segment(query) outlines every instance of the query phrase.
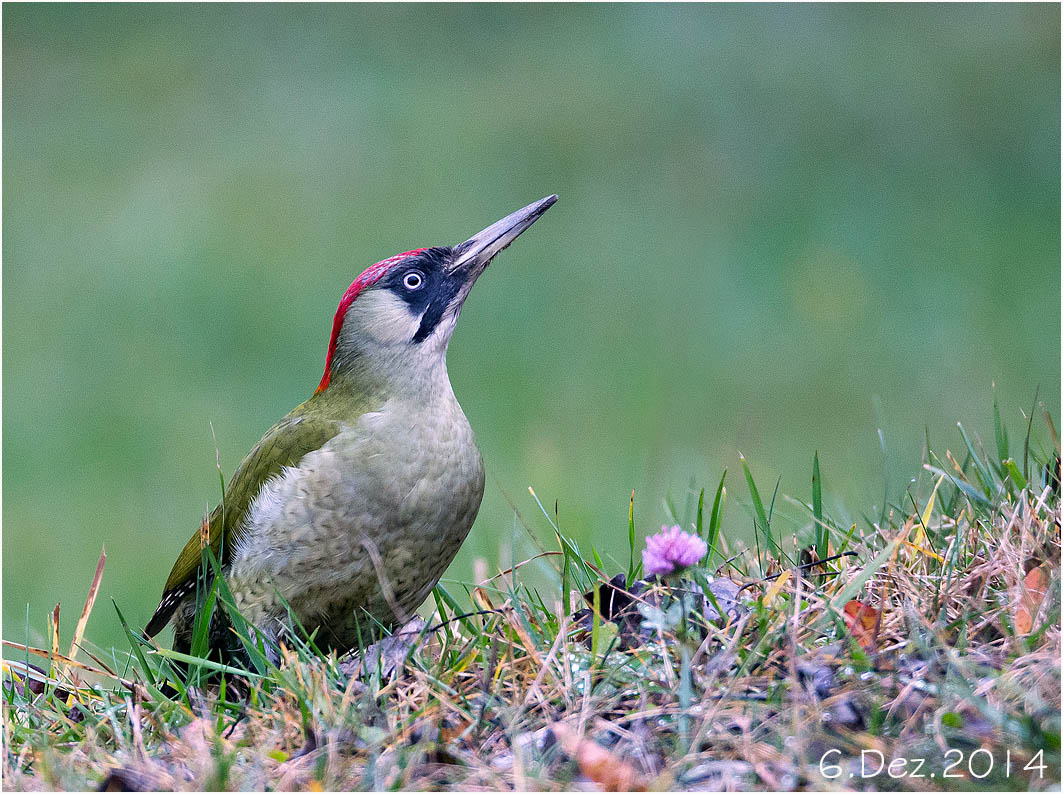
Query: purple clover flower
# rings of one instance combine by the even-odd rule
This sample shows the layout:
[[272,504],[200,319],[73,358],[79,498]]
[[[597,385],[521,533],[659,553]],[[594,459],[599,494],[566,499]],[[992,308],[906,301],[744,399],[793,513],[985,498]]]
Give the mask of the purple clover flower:
[[707,554],[707,543],[695,535],[682,531],[678,525],[670,527],[664,524],[660,532],[646,538],[646,548],[642,551],[643,569],[646,576],[657,575],[666,576],[695,564]]

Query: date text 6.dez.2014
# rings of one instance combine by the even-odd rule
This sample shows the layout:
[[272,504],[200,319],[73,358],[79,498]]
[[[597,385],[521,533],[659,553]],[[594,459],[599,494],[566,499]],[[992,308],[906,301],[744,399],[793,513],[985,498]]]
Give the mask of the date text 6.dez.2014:
[[840,778],[872,778],[883,776],[895,779],[904,778],[967,778],[982,779],[990,776],[996,770],[997,774],[1007,777],[1014,775],[1043,780],[1047,767],[1043,759],[1043,750],[1039,750],[1032,758],[1013,758],[1010,749],[1002,757],[998,757],[988,750],[980,748],[966,753],[958,749],[950,749],[944,752],[936,764],[933,759],[901,756],[889,757],[877,750],[861,750],[859,762],[842,760],[842,750],[832,749],[825,752],[819,762],[819,769],[824,778],[832,780]]

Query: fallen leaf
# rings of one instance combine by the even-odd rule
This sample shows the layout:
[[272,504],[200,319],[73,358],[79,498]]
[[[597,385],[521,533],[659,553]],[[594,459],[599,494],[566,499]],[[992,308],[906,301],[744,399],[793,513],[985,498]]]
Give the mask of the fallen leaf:
[[845,604],[844,609],[846,624],[849,630],[860,646],[866,650],[872,650],[875,639],[875,631],[880,619],[879,611],[868,605],[858,600],[851,600]]
[[551,731],[566,755],[575,760],[582,774],[600,787],[603,791],[645,791],[647,786],[645,779],[630,763],[593,741],[578,736],[575,730],[563,723],[556,723],[551,726]]
[[1013,622],[1017,633],[1021,635],[1029,634],[1033,627],[1033,621],[1040,607],[1049,586],[1049,574],[1044,565],[1038,565],[1030,570],[1025,577],[1021,597],[1014,602],[1013,611]]

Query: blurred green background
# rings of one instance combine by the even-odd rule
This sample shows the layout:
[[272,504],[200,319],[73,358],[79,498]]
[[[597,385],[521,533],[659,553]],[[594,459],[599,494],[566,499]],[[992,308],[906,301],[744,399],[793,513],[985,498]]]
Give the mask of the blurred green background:
[[[857,520],[917,474],[925,427],[935,445],[957,447],[956,420],[991,439],[993,384],[1014,439],[1021,437],[1035,389],[1058,418],[1060,385],[1060,13],[1058,5],[838,6],[507,5],[484,6],[6,5],[3,10],[3,633],[13,639],[41,640],[51,606],[61,600],[68,639],[103,544],[109,561],[88,636],[101,646],[122,641],[110,598],[139,626],[149,617],[175,554],[219,495],[212,424],[226,477],[269,424],[311,393],[321,374],[333,311],[347,285],[367,264],[414,246],[454,243],[528,202],[555,191],[560,203],[500,259],[475,289],[451,347],[450,376],[483,450],[489,482],[479,521],[449,576],[468,580],[476,555],[497,564],[535,552],[506,495],[546,546],[554,542],[526,488],[531,484],[572,535],[626,562],[627,501],[634,488],[639,532],[654,531],[667,517],[666,498],[683,509],[691,482],[710,488],[730,468],[725,532],[747,536],[751,524],[737,454],[744,452],[763,489],[808,498],[812,452],[820,452],[828,508]],[[787,536],[803,525],[784,511],[776,529]]]

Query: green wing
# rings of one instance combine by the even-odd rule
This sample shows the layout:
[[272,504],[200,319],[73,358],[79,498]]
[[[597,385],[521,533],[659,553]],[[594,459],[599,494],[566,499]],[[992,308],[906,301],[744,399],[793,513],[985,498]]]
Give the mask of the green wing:
[[[307,417],[300,406],[272,427],[248,454],[236,470],[225,492],[223,503],[218,505],[205,520],[208,530],[211,549],[221,560],[223,529],[225,543],[223,562],[244,529],[244,520],[254,498],[267,480],[281,471],[283,467],[297,465],[306,454],[321,447],[339,432],[341,423],[337,420]],[[197,574],[202,562],[201,528],[190,539],[178,557],[166,582],[160,603],[145,629],[146,636],[153,636],[165,626],[181,602],[196,586]]]

